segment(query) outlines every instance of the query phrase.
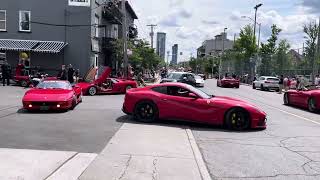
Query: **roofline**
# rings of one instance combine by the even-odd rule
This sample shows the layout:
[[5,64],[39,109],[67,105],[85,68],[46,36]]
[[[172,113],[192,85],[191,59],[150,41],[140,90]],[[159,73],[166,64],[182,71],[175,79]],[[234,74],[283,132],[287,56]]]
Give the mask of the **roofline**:
[[138,17],[132,7],[128,1],[126,1],[126,8],[132,16],[133,18],[134,19],[138,19]]

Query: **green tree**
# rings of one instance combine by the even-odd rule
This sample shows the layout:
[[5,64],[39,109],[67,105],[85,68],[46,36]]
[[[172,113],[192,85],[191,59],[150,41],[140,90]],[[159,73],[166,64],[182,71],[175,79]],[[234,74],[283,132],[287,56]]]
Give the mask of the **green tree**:
[[317,38],[318,38],[319,27],[316,22],[310,22],[309,24],[305,25],[304,26],[304,33],[307,35],[305,36],[306,42],[306,47],[305,49],[306,57],[307,63],[306,61],[307,67],[304,68],[312,68],[316,59]]
[[233,55],[235,58],[235,70],[237,74],[249,73],[250,71],[250,59],[257,51],[257,47],[255,43],[255,41],[253,29],[251,25],[247,25],[247,26],[240,30],[240,36],[236,41],[234,47],[235,53],[234,51]]
[[279,33],[282,31],[281,29],[277,27],[278,26],[274,24],[271,26],[272,32],[271,36],[267,41],[267,43],[261,43],[261,47],[260,52],[262,60],[260,68],[260,74],[263,75],[270,75],[275,72],[272,66],[272,60],[277,50],[276,41],[277,43]]
[[275,63],[275,69],[277,74],[284,74],[284,69],[290,69],[292,64],[291,63],[287,53],[288,53],[290,46],[290,45],[286,39],[282,39],[284,40],[280,40],[276,54]]

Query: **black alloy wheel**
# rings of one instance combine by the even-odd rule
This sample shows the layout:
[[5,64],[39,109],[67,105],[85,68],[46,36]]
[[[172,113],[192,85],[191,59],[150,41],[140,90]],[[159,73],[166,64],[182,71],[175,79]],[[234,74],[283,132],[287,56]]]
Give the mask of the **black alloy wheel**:
[[20,85],[23,87],[27,87],[28,85],[28,83],[24,80],[20,82]]
[[241,131],[249,128],[250,126],[250,119],[248,114],[245,110],[238,108],[237,108],[230,110],[226,115],[226,124],[229,129],[237,131]]
[[315,98],[313,97],[311,97],[308,101],[308,108],[310,112],[316,112],[317,110],[316,106],[317,108],[317,104],[315,103],[317,103]]
[[135,106],[134,117],[135,120],[147,123],[150,123],[156,121],[158,117],[158,110],[155,104],[151,102],[147,101],[144,101],[139,103]]
[[289,94],[287,93],[285,93],[283,98],[284,104],[285,105],[290,105],[290,103]]

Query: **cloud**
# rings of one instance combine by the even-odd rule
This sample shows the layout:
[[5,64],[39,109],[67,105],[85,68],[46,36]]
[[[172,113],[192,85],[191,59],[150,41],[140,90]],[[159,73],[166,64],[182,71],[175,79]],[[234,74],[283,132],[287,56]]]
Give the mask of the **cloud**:
[[163,20],[160,20],[159,24],[163,26],[174,27],[179,27],[181,26],[181,22],[180,21],[184,19],[190,19],[192,17],[192,13],[188,11],[187,10],[182,8],[177,8],[179,9],[175,9],[166,16],[161,19]]
[[302,3],[303,6],[308,8],[308,10],[312,13],[319,13],[320,9],[320,1],[318,0],[303,0]]
[[215,20],[202,20],[202,23],[205,24],[210,25],[214,25],[219,24],[219,22]]
[[184,2],[184,0],[170,0],[170,4],[169,2],[170,7],[172,7],[181,6]]

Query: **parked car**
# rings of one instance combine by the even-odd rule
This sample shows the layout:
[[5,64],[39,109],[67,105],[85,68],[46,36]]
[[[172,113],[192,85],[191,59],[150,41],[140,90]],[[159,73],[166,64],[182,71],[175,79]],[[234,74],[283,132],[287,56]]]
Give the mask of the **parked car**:
[[203,77],[203,80],[206,80],[206,75],[204,74],[198,74],[198,77],[199,75],[202,79]]
[[293,105],[298,106],[303,108],[307,108],[309,111],[314,112],[319,111],[320,109],[320,87],[310,86],[310,87],[300,90],[290,90],[284,94],[284,98],[283,98],[285,106],[286,105]]
[[265,90],[269,90],[267,91],[274,90],[279,91],[279,83],[280,79],[276,77],[268,76],[261,76],[261,77],[257,79],[259,80],[254,81],[252,87],[254,88],[252,89],[261,88],[259,89],[263,91]]
[[158,119],[169,119],[191,121],[202,123],[218,125],[224,125],[233,130],[242,130],[250,128],[266,128],[266,113],[250,103],[237,99],[226,97],[208,95],[204,92],[190,85],[179,83],[166,83],[146,87],[144,88],[127,90],[123,106],[123,111],[127,114],[132,115],[136,120],[144,122],[152,122]]
[[218,78],[217,82],[217,86],[220,87],[226,87],[235,88],[239,88],[240,86],[240,81],[234,78],[230,77],[226,77],[220,80]]
[[191,73],[187,72],[172,72],[167,76],[168,77],[163,79],[159,82],[161,83],[174,82],[178,82],[188,84],[194,86],[196,86],[196,82],[195,75]]
[[[133,80],[129,80],[116,78],[109,78],[110,75],[112,71],[112,69],[108,67],[106,67],[102,74],[96,80],[95,77],[96,73],[92,71],[96,71],[97,70],[93,68],[87,75],[84,79],[86,80],[83,82],[78,83],[77,86],[81,87],[83,95],[88,95],[93,96],[97,94],[111,94],[126,93],[127,90],[133,88],[137,88],[137,82]],[[89,77],[89,76],[93,76],[94,77]]]
[[205,83],[204,79],[200,76],[198,75],[193,76],[195,77],[196,83],[196,87],[204,87],[204,83]]
[[23,106],[25,110],[31,111],[38,110],[42,111],[55,110],[64,110],[75,109],[76,105],[82,102],[82,91],[80,87],[76,86],[72,86],[68,81],[52,80],[44,80],[39,83],[36,87],[31,89],[26,92],[22,100]]

